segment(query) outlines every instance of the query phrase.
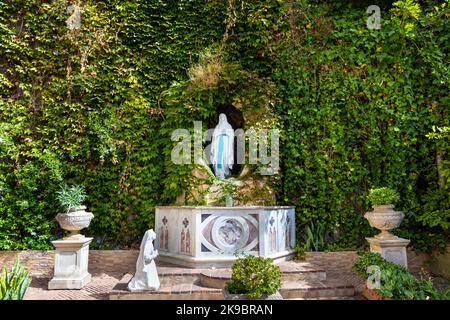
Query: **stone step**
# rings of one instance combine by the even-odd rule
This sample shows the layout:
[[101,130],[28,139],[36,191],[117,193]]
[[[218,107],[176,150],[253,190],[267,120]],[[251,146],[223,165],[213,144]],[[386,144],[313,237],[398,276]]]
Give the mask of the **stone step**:
[[[133,275],[127,273],[116,285],[109,294],[109,300],[220,300],[224,299],[224,290],[217,288],[211,288],[205,287],[197,282],[193,283],[183,283],[173,284],[171,280],[169,284],[162,284],[158,291],[146,291],[132,292],[128,291],[127,286]],[[311,280],[283,281],[281,289],[279,291],[283,299],[311,300],[334,299],[354,299],[355,290],[353,286],[341,280],[334,279],[328,280]]]
[[308,280],[283,282],[280,290],[279,290],[284,299],[334,299],[346,297],[347,298],[355,296],[355,291],[353,285],[343,281],[342,280],[329,280],[319,281],[315,280],[309,281]]
[[220,300],[224,299],[223,291],[220,289],[208,288],[202,287],[192,283],[168,284],[162,284],[158,291],[144,291],[132,292],[128,291],[127,286],[133,275],[127,273],[116,285],[109,294],[109,299],[112,300]]
[[209,288],[223,289],[225,286],[227,282],[231,280],[231,270],[206,270],[208,271],[203,271],[200,275],[200,279],[199,281],[200,285]]
[[306,280],[315,280],[322,281],[326,280],[326,273],[324,269],[317,266],[313,264],[308,262],[298,261],[288,261],[280,264],[280,268],[282,273],[282,281],[284,282]]
[[[326,280],[326,274],[324,270],[313,265],[311,263],[294,261],[291,261],[280,264],[280,268],[282,273],[282,282],[292,282],[306,280],[314,280],[321,281]],[[225,287],[226,283],[231,280],[231,269],[214,269],[212,270],[204,270],[200,272],[199,281],[200,285],[210,288],[216,288],[221,289]]]

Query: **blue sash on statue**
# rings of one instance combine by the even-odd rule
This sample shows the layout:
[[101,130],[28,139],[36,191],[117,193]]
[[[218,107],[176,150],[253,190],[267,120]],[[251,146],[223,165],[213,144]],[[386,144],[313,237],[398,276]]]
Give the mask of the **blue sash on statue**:
[[222,169],[223,163],[223,155],[224,137],[227,135],[225,134],[221,134],[219,137],[218,149],[217,166],[218,169]]

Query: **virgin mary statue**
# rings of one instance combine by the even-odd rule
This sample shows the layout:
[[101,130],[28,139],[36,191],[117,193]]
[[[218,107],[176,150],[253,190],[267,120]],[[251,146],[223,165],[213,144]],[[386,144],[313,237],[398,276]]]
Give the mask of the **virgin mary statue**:
[[230,170],[233,168],[234,158],[234,131],[230,124],[228,123],[226,115],[222,113],[219,116],[219,122],[215,128],[213,132],[210,157],[214,170],[215,176],[221,179],[230,174]]

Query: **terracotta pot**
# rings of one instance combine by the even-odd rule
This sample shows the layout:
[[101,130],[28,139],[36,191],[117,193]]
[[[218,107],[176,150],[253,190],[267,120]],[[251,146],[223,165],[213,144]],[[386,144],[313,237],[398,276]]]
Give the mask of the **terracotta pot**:
[[380,230],[382,232],[374,237],[382,239],[396,239],[398,238],[388,231],[398,227],[402,221],[405,213],[393,210],[394,206],[392,205],[380,205],[378,206],[373,206],[373,211],[367,212],[364,216],[369,222],[371,226]]
[[365,286],[362,292],[362,295],[369,300],[393,300],[391,299],[386,297],[382,297],[382,296],[378,294],[376,290],[367,288],[367,286]]
[[94,216],[91,212],[85,211],[86,207],[81,205],[80,207],[71,209],[68,213],[61,213],[57,214],[56,219],[60,225],[62,229],[70,231],[72,233],[68,236],[63,239],[68,239],[83,238],[84,236],[79,233],[79,231],[89,226],[90,222]]

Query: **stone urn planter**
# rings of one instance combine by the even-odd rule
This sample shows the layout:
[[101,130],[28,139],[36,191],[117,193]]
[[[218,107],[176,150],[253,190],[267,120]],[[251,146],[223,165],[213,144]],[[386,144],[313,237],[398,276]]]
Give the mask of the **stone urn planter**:
[[271,295],[265,295],[261,297],[256,299],[252,298],[250,298],[245,294],[231,294],[226,287],[223,289],[224,299],[227,300],[283,300],[283,298],[279,292],[279,291]]
[[70,235],[64,238],[65,240],[70,239],[81,239],[85,236],[79,233],[79,231],[89,226],[90,222],[94,216],[91,212],[85,211],[86,207],[84,206],[78,206],[80,207],[70,209],[68,213],[61,213],[57,214],[56,219],[60,225],[62,229],[70,231]]
[[373,205],[373,211],[367,212],[364,216],[369,222],[370,226],[371,226],[382,231],[374,237],[378,239],[389,240],[394,240],[399,238],[388,231],[398,227],[402,221],[405,213],[393,210],[394,205]]

